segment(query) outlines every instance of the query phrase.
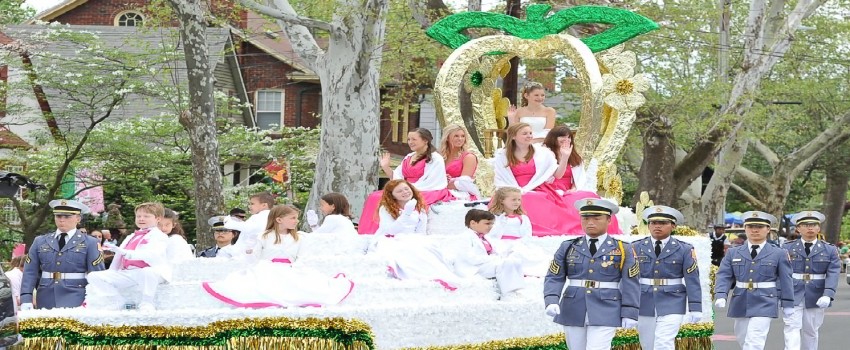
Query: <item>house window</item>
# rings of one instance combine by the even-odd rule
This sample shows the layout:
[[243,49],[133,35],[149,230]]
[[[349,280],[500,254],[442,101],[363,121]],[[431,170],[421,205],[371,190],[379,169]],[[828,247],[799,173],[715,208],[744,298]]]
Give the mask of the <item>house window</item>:
[[263,90],[261,91],[257,91],[255,104],[257,113],[256,117],[257,121],[257,127],[261,129],[271,129],[273,125],[282,126],[283,114],[283,91],[267,90]]
[[134,27],[139,27],[143,25],[144,19],[142,15],[138,12],[132,11],[125,11],[116,16],[115,21],[115,26]]
[[409,120],[410,106],[408,102],[402,105],[400,104],[396,107],[392,109],[391,121],[392,135],[392,141],[396,142],[407,143],[407,134],[409,127]]

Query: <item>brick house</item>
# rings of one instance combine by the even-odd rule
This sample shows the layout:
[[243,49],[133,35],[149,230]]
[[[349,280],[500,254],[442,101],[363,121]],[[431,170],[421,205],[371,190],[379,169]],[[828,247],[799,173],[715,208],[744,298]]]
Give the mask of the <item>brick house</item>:
[[[321,87],[317,75],[308,69],[294,51],[289,41],[277,25],[250,11],[242,11],[229,21],[240,69],[249,100],[254,106],[251,111],[257,126],[262,128],[272,124],[280,124],[286,126],[317,127],[320,121],[318,117],[321,112]],[[148,0],[67,0],[37,15],[38,20],[74,25],[121,26],[143,25],[146,18],[142,8],[147,5]],[[396,110],[385,108],[381,117],[381,141],[384,148],[399,156],[410,152],[406,144],[406,131],[421,125],[431,130],[438,139],[439,131],[433,105],[424,98],[423,106],[411,108],[411,103],[403,104]],[[214,14],[218,8],[228,10],[233,0],[222,0],[212,5]],[[241,178],[248,179],[247,172]]]

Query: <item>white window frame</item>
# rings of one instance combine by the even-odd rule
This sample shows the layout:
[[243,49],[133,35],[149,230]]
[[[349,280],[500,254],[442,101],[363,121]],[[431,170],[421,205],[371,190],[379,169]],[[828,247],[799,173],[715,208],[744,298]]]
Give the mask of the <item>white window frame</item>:
[[[267,129],[269,128],[260,125],[260,118],[259,120],[260,113],[273,113],[275,112],[279,113],[279,120],[276,124],[281,127],[286,125],[284,124],[285,114],[285,91],[281,89],[263,89],[255,91],[254,96],[255,115],[254,116],[255,120],[255,124],[258,128],[263,129]],[[279,110],[275,111],[275,110],[265,108],[266,106],[260,104],[260,94],[268,92],[272,92],[279,93],[280,97],[280,101]]]
[[141,25],[133,26],[136,27],[142,27],[146,21],[145,17],[144,16],[140,11],[134,10],[127,10],[119,13],[115,16],[114,21],[114,26],[125,27],[134,27],[132,26],[128,26],[122,25],[120,24],[122,15],[123,16],[127,16],[125,15],[133,14],[141,18]]

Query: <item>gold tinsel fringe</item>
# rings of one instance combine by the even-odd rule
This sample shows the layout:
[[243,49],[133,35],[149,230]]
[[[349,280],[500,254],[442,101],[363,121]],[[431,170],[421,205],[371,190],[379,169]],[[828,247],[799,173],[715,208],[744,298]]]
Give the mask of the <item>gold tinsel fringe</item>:
[[688,338],[677,338],[675,345],[676,349],[699,350],[712,350],[712,345],[710,337],[692,337]]
[[368,344],[358,341],[351,345],[345,345],[331,339],[315,338],[288,338],[266,337],[243,337],[230,339],[225,346],[165,346],[134,344],[116,345],[83,345],[65,344],[63,339],[58,337],[49,337],[45,338],[26,339],[20,344],[9,349],[18,350],[55,350],[59,349],[68,350],[154,350],[166,348],[170,350],[215,350],[238,349],[267,350],[288,350],[292,349],[307,350],[369,350]]
[[368,345],[362,342],[356,342],[349,346],[340,343],[332,339],[317,338],[313,337],[295,338],[261,337],[242,337],[238,338],[233,338],[228,341],[229,349],[251,349],[274,350],[305,349],[303,350],[368,350]]

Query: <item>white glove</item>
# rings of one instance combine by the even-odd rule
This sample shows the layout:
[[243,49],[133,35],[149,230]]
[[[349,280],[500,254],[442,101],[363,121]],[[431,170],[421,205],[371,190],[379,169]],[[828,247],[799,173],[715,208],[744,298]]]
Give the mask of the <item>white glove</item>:
[[306,219],[310,227],[318,226],[319,220],[318,216],[314,210],[308,210],[306,214]]
[[560,308],[558,304],[551,304],[546,307],[545,311],[546,315],[553,317],[559,315],[560,313]]
[[405,203],[405,204],[402,215],[404,216],[408,216],[412,214],[416,208],[416,207],[418,203],[416,199],[412,199]]
[[714,304],[716,308],[725,308],[726,306],[726,299],[724,298],[720,298],[722,299],[717,299]]
[[697,323],[701,321],[703,316],[702,313],[703,312],[689,312],[688,315],[688,323]]
[[635,320],[628,318],[622,318],[622,328],[636,328],[638,324],[639,323]]
[[822,296],[817,300],[816,305],[821,308],[828,308],[831,302],[831,298],[827,296]]
[[124,257],[129,257],[128,251],[122,248],[117,246],[114,244],[109,242],[105,242],[104,245],[104,249],[112,251],[116,253],[116,254],[120,254],[126,256]]
[[33,308],[33,304],[31,303],[22,303],[20,307],[21,311],[32,310]]
[[454,179],[455,188],[461,191],[466,192],[470,194],[475,196],[480,199],[482,197],[478,187],[474,183],[470,176],[462,176]]
[[794,310],[793,306],[792,308],[782,308],[783,312],[784,318],[789,318],[793,315],[794,311]]

